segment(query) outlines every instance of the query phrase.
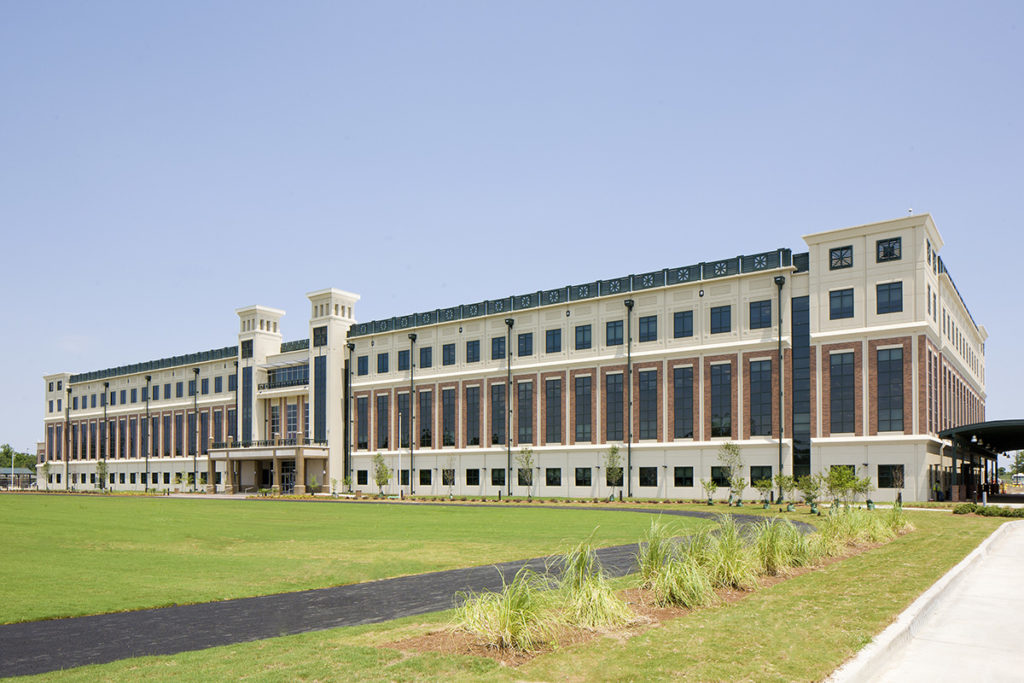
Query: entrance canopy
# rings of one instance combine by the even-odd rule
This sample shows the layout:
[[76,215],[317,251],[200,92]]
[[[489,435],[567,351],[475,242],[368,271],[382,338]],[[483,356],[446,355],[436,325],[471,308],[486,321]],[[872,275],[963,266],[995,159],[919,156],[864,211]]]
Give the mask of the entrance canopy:
[[1024,450],[1024,420],[1004,420],[983,422],[960,426],[944,430],[939,433],[940,438],[952,441],[971,444],[972,449],[987,451],[990,456],[1016,450]]

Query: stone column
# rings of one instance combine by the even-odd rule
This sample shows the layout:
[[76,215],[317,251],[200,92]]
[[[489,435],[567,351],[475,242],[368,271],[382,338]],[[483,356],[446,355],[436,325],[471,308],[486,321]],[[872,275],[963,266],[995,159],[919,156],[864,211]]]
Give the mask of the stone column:
[[296,450],[295,487],[294,491],[296,495],[303,495],[306,493],[305,478],[305,459],[303,453],[303,449],[297,446]]
[[226,468],[226,483],[224,491],[227,494],[233,494],[235,491],[234,464],[229,455],[225,460]]
[[274,455],[273,462],[273,480],[272,491],[274,495],[279,495],[281,491],[281,481],[280,479],[281,463],[280,459]]
[[[216,492],[215,475],[215,462],[212,457],[212,454],[208,452],[207,457],[207,479],[206,492],[212,494]],[[212,439],[209,440],[212,446]]]

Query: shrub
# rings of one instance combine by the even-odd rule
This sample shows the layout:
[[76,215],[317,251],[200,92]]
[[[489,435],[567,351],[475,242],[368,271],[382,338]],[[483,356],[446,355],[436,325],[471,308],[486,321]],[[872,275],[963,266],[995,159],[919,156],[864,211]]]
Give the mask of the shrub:
[[958,514],[958,515],[974,513],[977,508],[976,504],[969,502],[964,502],[956,505],[953,509],[953,514]]
[[545,614],[546,603],[541,592],[548,587],[547,582],[534,572],[525,567],[518,571],[511,583],[504,583],[501,593],[487,592],[465,595],[462,604],[455,609],[455,627],[479,637],[491,646],[528,651],[553,638],[551,625]]
[[649,587],[655,576],[662,572],[666,564],[673,559],[674,542],[671,528],[658,519],[654,519],[642,538],[636,557],[642,587]]
[[710,536],[707,548],[706,561],[713,581],[716,586],[737,588],[743,590],[753,589],[757,582],[756,562],[753,553],[743,538],[739,528],[732,517],[728,515],[719,515],[719,528],[717,534]]
[[694,556],[688,555],[674,559],[652,578],[649,587],[655,595],[655,600],[661,605],[680,605],[692,608],[714,604],[717,600],[714,584],[708,568],[700,563]]
[[793,566],[792,547],[790,537],[785,531],[786,523],[774,518],[757,524],[753,545],[754,552],[761,572],[772,576],[783,574]]

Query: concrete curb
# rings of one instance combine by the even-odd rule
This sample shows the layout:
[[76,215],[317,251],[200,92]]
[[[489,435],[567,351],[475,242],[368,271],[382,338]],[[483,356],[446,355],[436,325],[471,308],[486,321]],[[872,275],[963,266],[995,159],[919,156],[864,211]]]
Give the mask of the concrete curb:
[[933,611],[946,592],[958,585],[968,571],[988,554],[990,547],[1007,533],[1011,525],[1024,525],[1024,520],[1003,523],[976,548],[921,595],[884,630],[849,660],[836,670],[825,680],[829,683],[855,683],[875,679],[884,671],[894,653],[906,646],[916,633],[920,625]]

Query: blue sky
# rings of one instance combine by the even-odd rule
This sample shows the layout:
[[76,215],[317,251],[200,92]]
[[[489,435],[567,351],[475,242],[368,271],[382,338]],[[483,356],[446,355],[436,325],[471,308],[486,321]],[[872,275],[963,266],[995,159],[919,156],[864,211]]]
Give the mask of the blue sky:
[[1024,3],[359,2],[258,3],[0,2],[0,222],[5,250],[0,310],[4,323],[0,439],[27,450],[42,436],[43,373],[86,371],[235,343],[237,307],[257,303],[285,309],[284,338],[305,335],[306,291],[333,286],[362,294],[356,315],[364,320],[779,247],[802,250],[802,234],[928,211],[947,242],[942,254],[977,321],[988,328],[988,413],[991,418],[1024,417],[1016,352],[1022,329],[1017,271],[1023,241],[1012,201],[1022,193]]

